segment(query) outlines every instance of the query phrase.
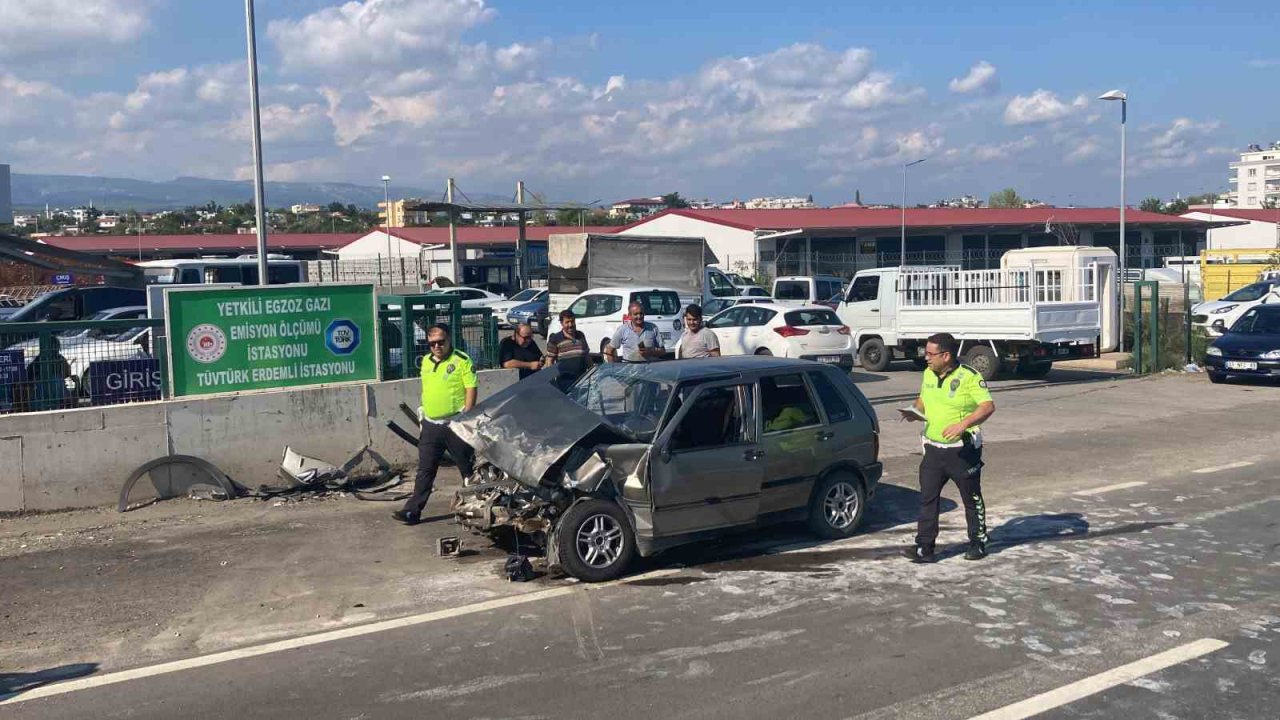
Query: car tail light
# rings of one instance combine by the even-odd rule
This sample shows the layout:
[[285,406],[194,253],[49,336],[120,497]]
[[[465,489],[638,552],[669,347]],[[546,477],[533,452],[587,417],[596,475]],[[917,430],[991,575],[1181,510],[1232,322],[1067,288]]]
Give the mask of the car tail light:
[[785,338],[788,338],[798,336],[803,336],[809,334],[809,330],[794,327],[787,325],[774,328],[774,332]]
[[842,335],[851,335],[851,329],[846,325],[842,325],[837,332]]

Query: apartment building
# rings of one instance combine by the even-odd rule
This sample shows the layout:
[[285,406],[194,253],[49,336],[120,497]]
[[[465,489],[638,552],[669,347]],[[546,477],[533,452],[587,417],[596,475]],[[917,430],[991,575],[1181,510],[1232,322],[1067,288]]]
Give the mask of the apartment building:
[[1237,207],[1243,209],[1258,209],[1268,207],[1275,203],[1280,203],[1280,142],[1273,142],[1266,148],[1259,145],[1250,145],[1247,151],[1240,154],[1240,160],[1229,164],[1234,174],[1229,180],[1232,188],[1228,194],[1230,201]]

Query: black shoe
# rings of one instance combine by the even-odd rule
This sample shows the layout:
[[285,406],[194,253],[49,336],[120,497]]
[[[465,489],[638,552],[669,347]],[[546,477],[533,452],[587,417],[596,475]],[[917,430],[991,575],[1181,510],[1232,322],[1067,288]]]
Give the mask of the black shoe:
[[985,558],[988,554],[985,543],[979,541],[975,541],[970,543],[967,551],[964,556],[965,560],[976,561]]
[[934,548],[924,546],[914,545],[907,548],[903,551],[904,556],[916,563],[932,563],[936,561]]
[[393,518],[409,526],[418,525],[421,521],[420,515],[404,510],[399,510],[392,513]]

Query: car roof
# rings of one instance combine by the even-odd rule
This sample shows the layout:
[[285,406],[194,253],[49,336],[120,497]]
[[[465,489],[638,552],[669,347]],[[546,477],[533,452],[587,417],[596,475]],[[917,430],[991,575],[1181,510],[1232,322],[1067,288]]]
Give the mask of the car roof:
[[578,295],[586,295],[594,293],[613,293],[622,294],[634,292],[669,292],[679,294],[677,290],[670,288],[647,286],[611,286],[588,289]]
[[746,372],[767,372],[773,370],[788,370],[805,371],[828,367],[824,365],[807,360],[784,358],[773,356],[745,355],[741,356],[727,356],[623,365],[627,370],[643,378],[657,381],[676,382],[723,375],[729,377]]
[[820,280],[833,280],[843,282],[841,278],[831,275],[811,275],[807,276],[788,276],[776,278],[775,282],[780,281]]
[[826,306],[812,304],[798,305],[789,305],[772,302],[767,303],[741,303],[725,309],[725,311],[733,309],[742,305],[750,305],[754,308],[768,309],[782,313],[797,311],[808,310],[833,312],[831,308]]

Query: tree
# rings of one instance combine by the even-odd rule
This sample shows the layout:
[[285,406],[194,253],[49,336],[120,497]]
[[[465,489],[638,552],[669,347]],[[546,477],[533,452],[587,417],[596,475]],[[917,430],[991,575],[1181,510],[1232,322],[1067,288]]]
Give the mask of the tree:
[[1021,208],[1025,206],[1025,200],[1019,196],[1015,189],[1011,188],[1006,188],[990,195],[988,201],[989,208]]
[[662,196],[662,200],[667,208],[689,208],[689,203],[681,197],[678,192],[673,192]]
[[1146,212],[1159,213],[1163,212],[1164,206],[1163,201],[1156,197],[1148,197],[1141,201],[1139,208],[1142,211]]
[[1187,201],[1180,198],[1171,201],[1164,206],[1163,212],[1170,215],[1181,215],[1187,213],[1189,210],[1189,205]]

